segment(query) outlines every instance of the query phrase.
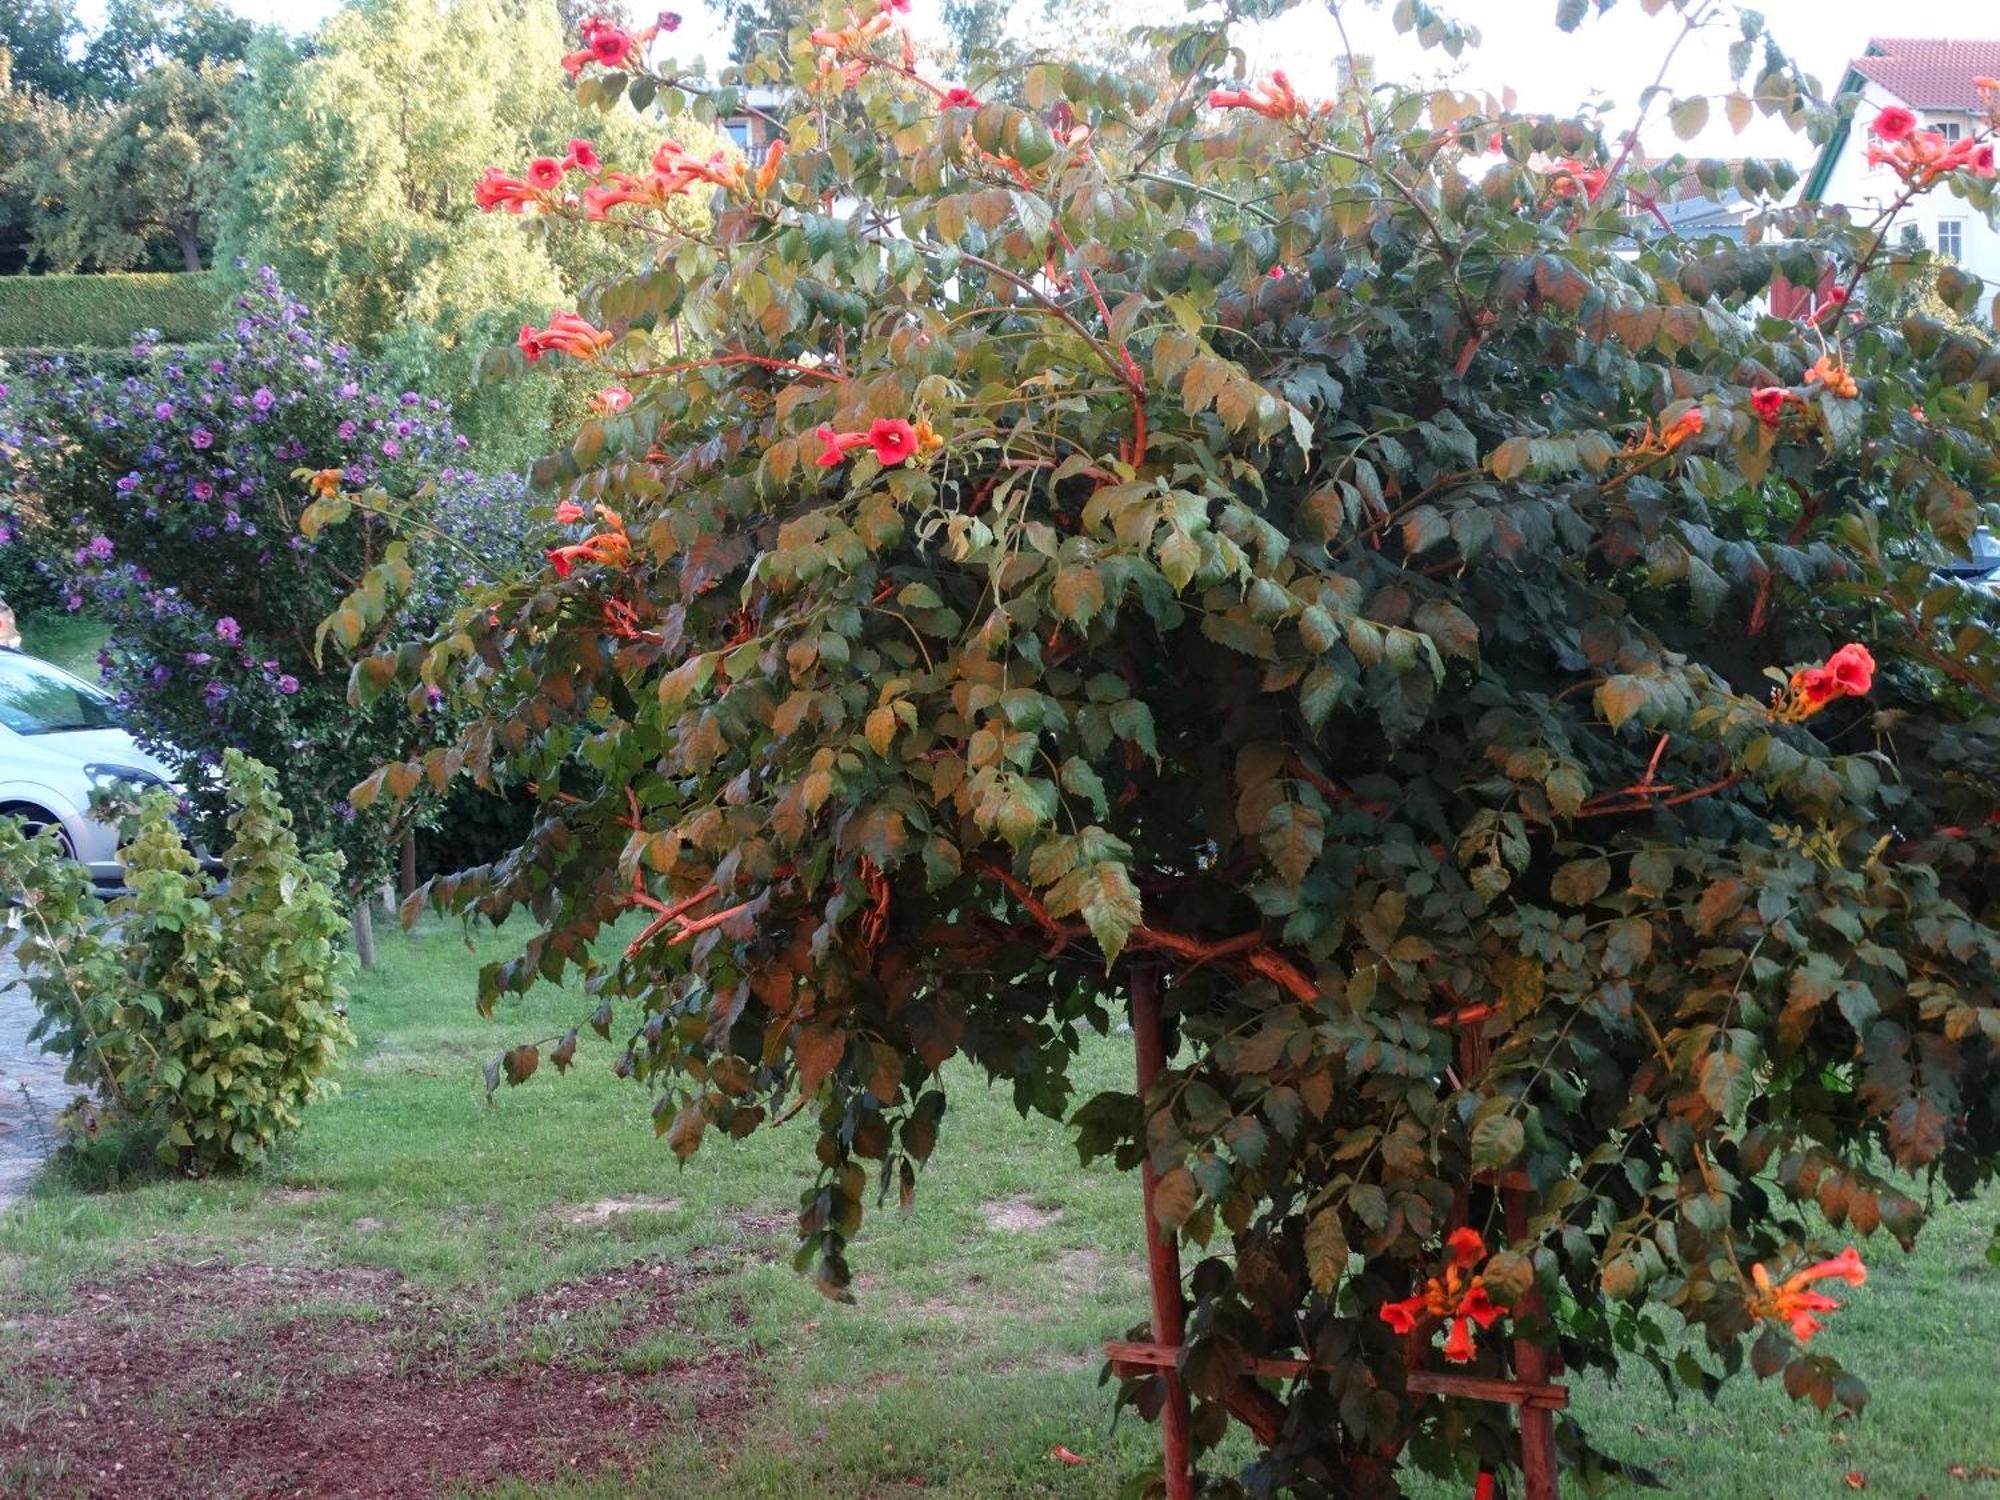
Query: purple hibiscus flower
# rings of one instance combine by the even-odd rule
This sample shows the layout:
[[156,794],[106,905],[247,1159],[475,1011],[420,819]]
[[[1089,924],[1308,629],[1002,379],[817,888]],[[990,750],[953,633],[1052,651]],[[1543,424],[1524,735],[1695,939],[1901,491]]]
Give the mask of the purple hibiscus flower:
[[233,617],[224,616],[218,620],[215,627],[215,635],[225,643],[236,644],[241,638],[241,627]]

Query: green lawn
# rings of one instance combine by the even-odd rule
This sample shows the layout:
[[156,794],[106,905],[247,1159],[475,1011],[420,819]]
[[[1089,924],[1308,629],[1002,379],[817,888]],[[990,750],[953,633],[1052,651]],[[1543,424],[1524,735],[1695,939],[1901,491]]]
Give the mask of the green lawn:
[[[562,1029],[586,1009],[573,997],[541,992],[488,1025],[470,1010],[471,958],[454,928],[385,939],[383,967],[360,986],[351,1013],[360,1042],[337,1098],[316,1108],[302,1137],[255,1178],[231,1182],[160,1181],[94,1194],[54,1178],[0,1220],[0,1317],[28,1336],[0,1342],[0,1492],[84,1492],[97,1412],[109,1399],[133,1426],[115,1449],[143,1494],[146,1453],[175,1470],[178,1494],[228,1493],[226,1449],[267,1439],[273,1410],[312,1412],[280,1457],[290,1463],[322,1440],[365,1462],[371,1432],[401,1434],[379,1462],[418,1463],[432,1429],[463,1445],[483,1401],[524,1432],[545,1406],[598,1431],[642,1406],[650,1413],[622,1446],[636,1477],[567,1477],[559,1422],[523,1454],[412,1473],[483,1481],[511,1472],[544,1476],[498,1488],[510,1496],[862,1497],[906,1494],[1109,1497],[1155,1453],[1153,1430],[1129,1416],[1114,1426],[1097,1349],[1144,1316],[1136,1186],[1105,1167],[1079,1171],[1063,1130],[1016,1116],[1006,1095],[959,1071],[942,1141],[910,1216],[874,1215],[854,1250],[860,1305],[828,1304],[788,1267],[789,1225],[806,1173],[811,1137],[795,1124],[737,1143],[712,1138],[685,1170],[653,1136],[642,1091],[608,1076],[613,1049],[588,1037],[568,1078],[546,1074],[484,1106],[478,1070],[502,1044]],[[1579,1383],[1578,1408],[1609,1447],[1659,1465],[1678,1493],[1711,1498],[1833,1496],[1853,1469],[1886,1496],[2000,1494],[1999,1467],[2000,1275],[1982,1256],[1995,1205],[1943,1211],[1919,1256],[1874,1248],[1875,1275],[1820,1337],[1872,1383],[1876,1398],[1861,1421],[1836,1423],[1764,1386],[1738,1386],[1719,1405],[1667,1403],[1653,1386]],[[1081,1060],[1080,1097],[1129,1078],[1129,1043],[1093,1042]],[[383,1402],[373,1426],[343,1427],[349,1405]],[[160,1371],[134,1387],[131,1367],[151,1357]],[[1086,1456],[1080,1467],[1055,1462],[1056,1443]]]
[[40,611],[23,616],[17,623],[22,635],[22,649],[57,664],[93,683],[99,680],[97,654],[108,635],[108,629],[101,621],[90,615]]

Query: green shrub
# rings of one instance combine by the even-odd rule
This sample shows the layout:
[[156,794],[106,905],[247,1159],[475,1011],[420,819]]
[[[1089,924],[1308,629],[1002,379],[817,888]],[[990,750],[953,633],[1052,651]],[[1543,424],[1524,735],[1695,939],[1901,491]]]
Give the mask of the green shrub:
[[281,1133],[298,1128],[303,1107],[326,1090],[325,1076],[348,1037],[339,935],[346,926],[333,892],[337,859],[301,856],[269,768],[233,750],[222,768],[230,806],[224,882],[218,884],[189,852],[175,823],[176,800],[165,788],[146,791],[131,816],[125,857],[130,894],[106,904],[94,894],[83,868],[61,858],[47,836],[27,840],[14,820],[0,821],[0,888],[21,893],[0,934],[0,948],[14,947],[41,1017],[29,1037],[69,1060],[68,1079],[92,1090],[63,1115],[64,1134],[94,1136],[108,1125],[150,1144],[162,1162],[193,1172],[246,1166],[260,1159]]
[[213,339],[216,327],[226,319],[228,301],[239,278],[229,271],[193,273],[126,273],[95,275],[12,276],[0,278],[0,348],[27,350],[125,347],[141,329],[155,329],[168,344]]

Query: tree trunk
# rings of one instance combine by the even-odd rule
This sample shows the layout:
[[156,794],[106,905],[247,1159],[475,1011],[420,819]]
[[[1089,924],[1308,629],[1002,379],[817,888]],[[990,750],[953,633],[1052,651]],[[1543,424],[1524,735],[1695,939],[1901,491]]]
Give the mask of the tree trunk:
[[200,243],[195,224],[184,221],[175,226],[175,236],[183,257],[185,269],[189,272],[199,272],[204,269],[202,260]]
[[414,829],[404,832],[400,851],[400,898],[407,900],[417,888],[416,849]]
[[377,961],[372,918],[372,898],[365,895],[356,901],[351,917],[354,945],[361,967],[364,971],[373,969]]

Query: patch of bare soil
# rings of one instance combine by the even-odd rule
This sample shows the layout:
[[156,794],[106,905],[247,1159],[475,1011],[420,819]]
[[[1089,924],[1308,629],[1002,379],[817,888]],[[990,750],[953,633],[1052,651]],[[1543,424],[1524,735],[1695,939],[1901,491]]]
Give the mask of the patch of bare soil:
[[983,1205],[982,1212],[990,1229],[1005,1232],[1016,1232],[1042,1228],[1057,1222],[1061,1217],[1061,1211],[1040,1209],[1030,1199],[1017,1197],[990,1202]]
[[573,1206],[559,1214],[563,1221],[575,1225],[601,1224],[621,1215],[644,1212],[665,1213],[677,1211],[683,1204],[680,1198],[639,1198],[606,1198],[590,1204]]
[[[0,1380],[0,1493],[38,1496],[355,1497],[359,1500],[418,1500],[457,1485],[476,1489],[507,1478],[547,1479],[560,1473],[627,1472],[655,1441],[676,1429],[727,1430],[743,1420],[757,1394],[753,1351],[724,1347],[643,1375],[618,1372],[616,1350],[646,1332],[686,1326],[678,1308],[704,1272],[660,1265],[629,1266],[524,1300],[496,1324],[484,1323],[385,1270],[353,1268],[325,1271],[211,1264],[170,1268],[80,1290],[67,1311],[19,1316],[7,1326],[13,1355]],[[586,1318],[597,1337],[555,1340],[556,1353],[530,1360],[523,1345],[555,1324]]]

